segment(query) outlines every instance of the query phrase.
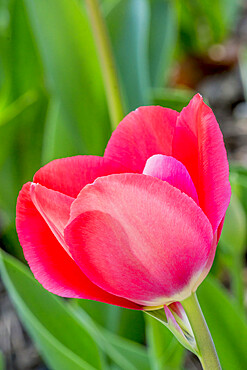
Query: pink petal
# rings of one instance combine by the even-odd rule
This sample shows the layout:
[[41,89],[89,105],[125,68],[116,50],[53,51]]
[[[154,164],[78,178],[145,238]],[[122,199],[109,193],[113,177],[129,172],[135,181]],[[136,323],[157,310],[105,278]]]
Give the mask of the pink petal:
[[[20,242],[23,248],[24,254],[35,277],[47,290],[60,296],[67,297],[92,299],[129,308],[138,309],[142,308],[129,301],[111,295],[98,287],[89,280],[83,273],[61,245],[40,213],[35,206],[31,199],[30,191],[31,183],[27,183],[23,187],[19,195],[17,203],[17,215],[16,222],[17,230]],[[36,197],[36,201],[44,214],[49,208],[49,219],[55,220],[56,216],[52,211],[43,198],[44,193],[42,193],[44,189],[40,190],[35,188],[31,190],[36,193],[31,196]],[[65,222],[65,211],[61,218],[61,223],[59,227]],[[54,199],[57,201],[57,194]],[[59,211],[62,211],[59,204]]]
[[212,110],[204,103],[201,96],[198,93],[191,101],[187,107],[183,109],[178,119],[173,144],[173,156],[183,163],[189,172],[196,187],[200,205],[203,210],[208,217],[212,225],[214,233],[216,231],[225,213],[229,203],[231,192],[229,180],[229,170],[226,152],[221,131]]
[[149,175],[160,179],[167,182],[173,186],[179,189],[183,192],[190,196],[197,203],[199,203],[197,193],[195,187],[191,178],[185,166],[180,162],[174,158],[169,156],[163,155],[154,155],[147,160],[145,167],[143,171],[143,174]]
[[174,328],[172,329],[185,339],[187,339],[184,334],[181,328],[178,324],[172,313],[166,305],[164,305],[164,308],[168,323],[169,326]]
[[102,157],[94,156],[76,156],[72,157],[57,159],[49,163],[36,172],[33,181],[52,189],[75,198],[83,187],[89,183],[91,183],[98,177],[114,173],[128,172],[125,167],[113,159],[111,160]]
[[191,294],[191,287],[200,274],[207,262],[212,242],[212,228],[207,218],[202,211],[191,198],[169,184],[158,179],[140,174],[120,174],[99,178],[91,185],[86,186],[73,203],[71,209],[71,218],[65,230],[65,238],[74,259],[86,275],[96,284],[110,293],[120,296],[145,306],[156,306],[181,300]]
[[178,114],[176,111],[158,106],[150,106],[148,107],[141,107],[132,112],[125,117],[114,132],[109,142],[105,151],[105,157],[116,160],[123,164],[134,172],[142,173],[143,169],[148,158],[155,154],[161,154],[172,155],[172,140]]

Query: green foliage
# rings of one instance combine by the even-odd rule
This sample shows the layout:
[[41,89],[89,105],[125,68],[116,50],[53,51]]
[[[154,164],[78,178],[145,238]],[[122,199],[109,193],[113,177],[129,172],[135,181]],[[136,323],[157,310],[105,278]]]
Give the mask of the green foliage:
[[92,370],[101,368],[101,360],[99,351],[96,344],[85,328],[65,303],[52,294],[46,291],[31,275],[27,268],[11,256],[1,252],[1,263],[0,268],[2,279],[19,314],[29,333],[37,345],[43,357],[51,369],[71,370],[78,369]]
[[183,363],[185,350],[181,344],[177,340],[169,330],[158,321],[152,317],[148,315],[145,316],[146,325],[146,329],[147,343],[149,351],[150,361],[152,370],[173,369],[181,369]]
[[90,26],[84,8],[79,6],[78,2],[74,0],[69,1],[65,0],[39,0],[35,1],[29,0],[25,0],[25,4],[44,66],[47,86],[53,97],[58,99],[61,105],[65,119],[75,143],[78,141],[77,146],[81,153],[102,154],[102,152],[110,133],[105,97],[101,73]]
[[183,51],[183,52],[197,55],[206,54],[210,46],[223,42],[232,30],[233,25],[235,24],[236,18],[240,8],[240,1],[222,0],[215,0],[212,7],[212,0],[206,0],[202,1],[198,0],[177,0],[176,2],[178,15],[179,15],[180,23],[179,31],[180,35],[180,44],[181,48],[179,52]]
[[147,46],[149,26],[149,12],[147,0],[118,0],[106,15],[106,20],[113,48],[123,92],[125,99],[126,113],[142,105],[148,105],[149,101],[149,96],[148,92],[149,84],[149,74],[147,54]]
[[[1,259],[0,270],[3,281],[18,312],[23,322],[29,333],[34,340],[48,365],[53,369],[101,369],[103,365],[103,358],[99,350],[104,351],[111,361],[115,362],[122,369],[138,370],[140,368],[147,370],[149,369],[148,357],[145,347],[139,344],[112,333],[96,324],[93,320],[75,301],[70,303],[63,300],[46,291],[32,276],[26,267],[11,256],[1,251]],[[104,363],[104,367],[108,366]]]
[[178,35],[178,23],[176,15],[175,2],[171,0],[149,0],[150,8],[149,55],[149,62],[150,72],[151,86],[156,87],[162,87],[169,77],[169,70],[175,54],[176,46]]
[[[100,326],[95,323],[90,317],[81,307],[78,299],[77,305],[73,304],[72,307],[75,314],[78,318],[85,326],[90,334],[98,345],[109,357],[113,361],[122,369],[130,369],[135,370],[142,369],[147,370],[149,369],[149,365],[147,353],[145,347],[133,341],[124,338],[112,333],[108,330],[104,329]],[[138,316],[141,316],[140,311]],[[118,309],[121,311],[124,309]]]
[[5,361],[4,356],[1,350],[0,353],[0,370],[5,370]]
[[188,105],[189,102],[195,93],[193,90],[185,89],[181,89],[161,88],[157,88],[152,90],[153,96],[153,102],[155,105],[159,105],[165,107],[176,110],[180,112],[184,107]]
[[238,305],[235,301],[231,299],[229,295],[223,287],[215,280],[207,278],[198,289],[197,293],[200,304],[214,341],[219,358],[223,369],[228,370],[237,369],[241,369],[247,360],[246,344],[247,342],[247,325],[246,318],[240,310]]
[[233,193],[230,204],[226,213],[225,220],[222,232],[221,238],[221,242],[225,247],[229,253],[234,254],[243,254],[245,248],[246,236],[246,217],[244,209],[241,203],[235,194]]

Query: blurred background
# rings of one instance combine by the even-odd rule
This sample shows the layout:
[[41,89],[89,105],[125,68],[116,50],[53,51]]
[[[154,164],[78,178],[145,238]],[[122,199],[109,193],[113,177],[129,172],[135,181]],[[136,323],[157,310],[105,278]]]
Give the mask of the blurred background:
[[[100,368],[123,369],[199,369],[200,365],[195,357],[185,351],[165,327],[140,313],[89,301],[67,301],[54,297],[37,284],[24,266],[25,262],[15,229],[15,207],[17,195],[24,183],[31,180],[34,174],[41,166],[54,159],[79,154],[102,154],[112,131],[105,93],[104,82],[85,1],[81,0],[0,0],[0,246],[9,255],[3,254],[1,265],[2,278],[0,285],[0,369],[91,369]],[[247,304],[247,280],[246,257],[247,231],[246,227],[247,205],[247,0],[101,0],[100,5],[109,35],[126,114],[139,106],[154,104],[181,110],[196,92],[200,92],[213,110],[222,129],[230,163],[230,177],[233,193],[217,255],[210,275],[198,290],[198,295],[224,369],[245,369],[247,362],[246,346],[247,340],[246,308]]]

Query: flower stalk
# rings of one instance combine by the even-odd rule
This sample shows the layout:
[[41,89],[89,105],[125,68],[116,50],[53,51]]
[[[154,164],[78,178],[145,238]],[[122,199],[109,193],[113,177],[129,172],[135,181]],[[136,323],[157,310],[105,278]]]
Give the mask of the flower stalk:
[[193,294],[182,302],[182,304],[190,322],[197,344],[199,352],[198,356],[204,370],[220,370],[221,367],[214,344],[210,333],[201,309],[197,298],[196,293],[191,293]]
[[94,36],[96,46],[102,71],[102,74],[106,92],[107,99],[111,122],[112,130],[116,129],[118,123],[122,120],[124,116],[124,112],[119,84],[114,60],[108,35],[107,29],[103,18],[101,12],[98,0],[87,0],[85,1],[89,16]]

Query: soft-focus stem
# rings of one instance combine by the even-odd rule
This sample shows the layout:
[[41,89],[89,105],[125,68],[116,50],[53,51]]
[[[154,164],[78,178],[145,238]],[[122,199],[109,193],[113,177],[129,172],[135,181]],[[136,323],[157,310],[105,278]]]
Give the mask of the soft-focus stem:
[[106,26],[100,10],[100,8],[98,0],[86,0],[85,2],[87,7],[90,20],[93,32],[97,50],[101,66],[104,83],[106,91],[108,106],[110,114],[112,129],[114,130],[117,126],[119,122],[123,119],[124,115],[124,111],[122,103],[121,94],[117,75],[113,56]]
[[221,369],[221,367],[216,351],[213,341],[202,312],[195,292],[189,297],[181,302],[187,315],[191,325],[197,344],[199,352],[198,356],[201,362],[202,366],[204,370],[216,370]]

